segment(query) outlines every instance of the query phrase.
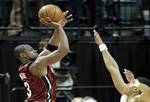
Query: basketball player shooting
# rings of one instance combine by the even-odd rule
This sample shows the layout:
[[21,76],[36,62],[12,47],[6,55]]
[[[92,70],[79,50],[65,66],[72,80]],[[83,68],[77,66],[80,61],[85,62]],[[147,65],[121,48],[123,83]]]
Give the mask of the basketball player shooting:
[[73,20],[72,18],[72,14],[69,14],[67,10],[66,12],[63,13],[61,18],[58,22],[54,22],[48,17],[43,19],[43,18],[40,19],[41,23],[49,27],[50,26],[54,28],[54,32],[52,37],[50,39],[46,48],[39,54],[38,54],[36,50],[33,49],[30,45],[26,44],[22,44],[15,47],[14,52],[17,58],[21,61],[22,65],[18,68],[20,78],[21,78],[24,83],[25,88],[26,86],[27,97],[26,102],[55,102],[56,98],[56,86],[55,77],[49,65],[50,65],[59,61],[64,57],[65,57],[70,50],[68,42],[68,39],[63,28],[67,23]]
[[119,70],[118,64],[117,63],[111,55],[108,50],[106,45],[103,42],[101,38],[98,33],[94,29],[94,36],[95,42],[98,46],[101,53],[102,53],[103,59],[107,69],[109,72],[113,81],[114,85],[118,92],[122,95],[120,101],[121,102],[150,102],[150,81],[147,79],[142,77],[135,79],[133,73],[130,71],[126,69],[125,68],[124,73],[129,83],[126,84],[123,79]]

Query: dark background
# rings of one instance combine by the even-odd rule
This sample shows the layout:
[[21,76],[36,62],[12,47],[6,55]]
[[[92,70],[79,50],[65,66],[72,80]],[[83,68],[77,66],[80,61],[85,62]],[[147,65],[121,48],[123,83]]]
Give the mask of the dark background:
[[[150,32],[147,32],[144,25],[149,25],[149,21],[144,19],[143,10],[149,10],[149,2],[146,0],[128,0],[128,2],[124,2],[112,0],[43,0],[44,4],[53,3],[58,5],[65,10],[69,9],[74,16],[74,21],[68,25],[64,28],[68,36],[71,49],[72,53],[73,53],[69,60],[63,59],[61,63],[63,68],[67,68],[71,71],[74,82],[74,86],[72,90],[68,91],[72,93],[73,97],[77,97],[79,96],[83,97],[87,96],[91,96],[98,100],[98,102],[119,102],[120,94],[116,90],[113,85],[111,78],[108,72],[105,67],[101,54],[98,48],[95,44],[92,38],[91,34],[91,30],[95,28],[100,32],[102,37],[104,41],[107,45],[110,52],[114,58],[118,63],[122,74],[124,68],[130,69],[134,73],[136,77],[141,76],[146,77],[150,79],[150,53]],[[26,96],[24,88],[22,83],[19,77],[17,71],[18,66],[19,68],[20,63],[13,54],[13,50],[15,46],[23,43],[27,43],[39,50],[39,42],[42,38],[49,37],[48,30],[43,29],[39,28],[40,26],[37,15],[38,9],[40,8],[37,3],[33,0],[26,0],[27,8],[24,8],[22,12],[23,16],[22,21],[23,26],[22,31],[14,36],[7,36],[7,34],[0,37],[0,98],[0,102],[23,102]],[[0,0],[0,31],[5,33],[10,22],[9,20],[12,4],[12,0]],[[68,94],[64,94],[61,96],[58,95],[58,102],[67,102]],[[71,61],[71,64],[63,64],[67,61]],[[37,27],[36,30],[31,27]],[[69,92],[65,90],[61,90],[64,92]],[[145,35],[145,32],[149,34],[149,35]]]
[[[92,38],[90,42],[85,39],[80,39],[80,40],[70,46],[77,49],[75,50],[76,54],[76,61],[74,65],[75,67],[76,65],[75,70],[74,72],[76,76],[75,80],[75,88],[71,91],[74,95],[75,96],[92,96],[96,98],[97,100],[107,102],[114,102],[119,101],[119,93],[113,88],[113,84],[110,76],[104,65],[103,60],[101,54],[98,49],[98,48],[94,43]],[[150,70],[149,71],[150,52],[149,54],[150,46],[149,41],[145,41],[141,38],[133,42],[131,38],[128,38],[128,40],[123,39],[119,41],[114,40],[116,39],[110,38],[109,39],[103,38],[106,40],[104,40],[108,46],[110,52],[115,59],[118,63],[120,67],[121,72],[123,72],[123,68],[125,68],[129,69],[134,72],[136,77],[141,76],[143,76],[149,78],[149,74]],[[13,54],[13,48],[17,45],[23,42],[25,42],[37,47],[37,39],[33,41],[25,40],[17,41],[13,39],[9,39],[9,41],[4,41],[0,46],[1,50],[0,51],[0,56],[1,73],[4,73],[9,72],[11,76],[11,83],[10,81],[11,86],[10,93],[12,102],[22,102],[23,99],[25,94],[24,93],[24,89],[21,88],[15,91],[12,90],[12,88],[17,87],[23,87],[22,82],[21,82],[17,73],[17,69],[20,64]],[[2,93],[3,91],[2,97],[3,99],[7,98],[6,86],[5,85],[3,89],[2,87]],[[0,83],[4,84],[3,81]],[[83,86],[81,87],[76,87],[77,86]],[[87,87],[90,86],[92,87]]]

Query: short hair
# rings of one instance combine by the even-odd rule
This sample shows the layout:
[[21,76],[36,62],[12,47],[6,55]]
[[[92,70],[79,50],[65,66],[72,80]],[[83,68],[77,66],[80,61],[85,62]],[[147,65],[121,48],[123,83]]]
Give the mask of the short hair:
[[96,102],[98,101],[93,98],[93,97],[87,96],[83,98],[81,102]]
[[23,52],[24,52],[24,51],[27,46],[31,46],[27,44],[23,44],[16,46],[14,49],[14,55],[19,58],[20,57],[19,54]]
[[144,77],[139,77],[137,78],[139,82],[144,84],[150,87],[150,80]]
[[81,97],[77,97],[73,98],[71,102],[81,102],[83,98]]
[[74,99],[70,102],[96,102],[98,101],[93,98],[94,97],[87,96],[83,97],[84,98],[80,97],[78,97],[72,98]]

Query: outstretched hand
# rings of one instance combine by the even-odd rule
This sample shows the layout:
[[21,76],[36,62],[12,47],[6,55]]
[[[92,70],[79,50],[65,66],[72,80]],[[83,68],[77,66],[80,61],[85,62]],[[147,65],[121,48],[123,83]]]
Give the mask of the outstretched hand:
[[57,22],[63,27],[69,22],[73,21],[72,15],[71,13],[70,15],[68,10],[64,12],[63,11],[61,19]]
[[98,46],[103,43],[103,42],[101,38],[99,35],[99,33],[95,30],[93,30],[94,34],[93,33],[95,42]]
[[124,69],[124,73],[128,82],[133,83],[135,83],[135,79],[134,75],[130,70]]
[[47,26],[51,26],[55,28],[57,28],[61,26],[62,25],[56,22],[54,22],[48,17],[45,19],[41,18],[40,21],[41,23]]

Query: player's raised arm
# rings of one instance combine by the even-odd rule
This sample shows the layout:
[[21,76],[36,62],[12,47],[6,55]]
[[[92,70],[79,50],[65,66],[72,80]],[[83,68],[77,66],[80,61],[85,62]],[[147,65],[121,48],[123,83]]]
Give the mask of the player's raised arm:
[[68,39],[62,25],[58,23],[51,21],[48,17],[48,21],[46,22],[50,23],[47,25],[51,25],[53,28],[54,26],[54,28],[56,32],[57,35],[58,33],[59,41],[59,45],[57,49],[57,50],[54,51],[45,56],[39,56],[31,66],[30,65],[31,72],[41,76],[41,75],[45,75],[46,71],[44,70],[46,70],[46,66],[57,62],[58,61],[59,61],[67,55],[70,50],[69,45]]
[[97,33],[94,29],[94,38],[95,42],[98,46],[100,50],[101,54],[102,52],[103,59],[107,69],[109,72],[112,78],[114,84],[117,90],[122,94],[126,93],[128,90],[129,90],[127,85],[124,81],[120,73],[119,68],[117,63],[111,55],[107,49],[107,47],[102,40],[98,33],[98,31]]
[[[60,42],[60,39],[57,33],[57,31],[58,30],[54,29],[54,33],[53,33],[51,38],[49,39],[48,43],[41,53],[38,55],[41,56],[46,55],[53,51],[57,50],[58,47]],[[68,10],[64,12],[63,11],[62,16],[59,22],[58,23],[63,27],[68,23],[72,21],[73,20],[72,15],[73,14],[70,14]],[[49,26],[49,25],[48,21],[47,23],[48,19],[47,20],[46,22],[45,20],[41,18],[40,21],[43,25]]]

